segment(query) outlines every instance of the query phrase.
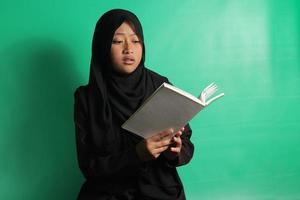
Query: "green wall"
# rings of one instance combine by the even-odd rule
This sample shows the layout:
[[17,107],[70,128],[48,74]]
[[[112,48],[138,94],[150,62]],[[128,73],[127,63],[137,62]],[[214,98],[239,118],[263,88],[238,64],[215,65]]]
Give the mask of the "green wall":
[[91,41],[95,24],[99,16],[111,8],[121,8],[130,9],[138,15],[144,27],[146,47],[146,65],[166,76],[176,85],[196,95],[206,85],[213,81],[217,83],[226,96],[209,107],[190,122],[194,132],[192,139],[196,148],[193,160],[189,165],[179,168],[188,199],[193,200],[203,199],[207,200],[222,199],[245,200],[300,199],[300,17],[300,3],[296,0],[253,0],[249,1],[231,0],[190,0],[116,1],[101,1],[97,0],[79,1],[63,0],[44,1],[32,0],[17,1],[1,0],[0,5],[0,93],[0,199],[26,199],[30,200],[75,199],[83,179],[77,166],[73,122],[73,92],[76,87],[87,82],[91,52]]

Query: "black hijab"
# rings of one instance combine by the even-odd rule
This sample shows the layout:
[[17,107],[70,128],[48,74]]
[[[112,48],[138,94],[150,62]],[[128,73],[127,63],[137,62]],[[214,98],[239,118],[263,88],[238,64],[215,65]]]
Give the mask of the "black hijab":
[[[137,17],[132,13],[128,11],[120,9],[115,9],[107,12],[98,20],[95,29],[92,46],[92,56],[90,68],[90,74],[88,86],[89,110],[89,115],[90,119],[92,140],[97,148],[101,148],[101,153],[105,154],[116,150],[117,143],[127,146],[132,143],[135,143],[142,138],[126,133],[126,131],[121,129],[121,125],[162,82],[166,82],[167,79],[144,67],[145,55],[145,49],[143,33],[141,25]],[[114,71],[111,62],[111,58],[110,54],[112,41],[115,31],[125,20],[133,24],[134,30],[142,44],[143,48],[142,58],[136,70],[129,74],[119,74]]]

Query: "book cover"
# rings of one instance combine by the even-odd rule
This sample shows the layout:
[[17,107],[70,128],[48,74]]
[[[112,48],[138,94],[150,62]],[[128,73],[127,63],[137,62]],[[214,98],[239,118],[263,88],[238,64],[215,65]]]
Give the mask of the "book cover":
[[223,93],[207,101],[208,97],[212,95],[216,90],[216,84],[211,84],[203,90],[201,94],[198,98],[187,92],[178,88],[167,83],[163,83],[150,97],[149,96],[131,117],[122,125],[122,128],[134,133],[144,138],[147,138],[155,134],[171,128],[176,131],[187,124],[191,119],[205,107],[215,100],[224,95]]

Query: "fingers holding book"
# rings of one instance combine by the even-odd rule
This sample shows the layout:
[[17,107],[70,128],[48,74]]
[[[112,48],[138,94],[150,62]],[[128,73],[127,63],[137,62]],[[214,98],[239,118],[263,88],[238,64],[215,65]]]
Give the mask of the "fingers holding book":
[[170,129],[154,135],[146,139],[137,144],[136,149],[137,153],[139,157],[142,161],[146,161],[153,160],[159,157],[161,153],[165,152],[167,150],[169,151],[171,155],[167,156],[169,159],[173,159],[174,156],[178,156],[180,152],[182,144],[180,136],[181,136],[183,131],[185,130],[182,127],[179,131],[174,134],[174,131]]
[[172,142],[168,149],[164,152],[164,156],[169,160],[173,160],[179,156],[181,151],[182,145],[182,141],[181,136],[184,130],[184,127],[182,128],[176,133],[172,139]]
[[153,160],[159,157],[161,153],[168,149],[172,139],[173,132],[171,130],[168,130],[161,132],[154,135],[150,137],[145,139],[136,145],[136,150],[139,157],[142,161],[146,161]]

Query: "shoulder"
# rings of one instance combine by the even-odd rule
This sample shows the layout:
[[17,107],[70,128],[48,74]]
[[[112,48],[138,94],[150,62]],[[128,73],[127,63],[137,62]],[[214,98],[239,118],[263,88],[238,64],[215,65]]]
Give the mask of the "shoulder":
[[74,98],[75,110],[82,110],[86,111],[88,110],[87,106],[88,98],[88,86],[86,85],[84,86],[79,86],[79,87],[75,89],[74,96]]
[[88,87],[89,86],[85,85],[83,86],[79,86],[79,87],[75,89],[74,96],[75,100],[81,99],[85,97],[87,93]]
[[150,76],[154,82],[158,82],[160,84],[164,82],[169,83],[170,83],[169,79],[165,76],[151,70],[147,68],[146,67],[147,72]]

